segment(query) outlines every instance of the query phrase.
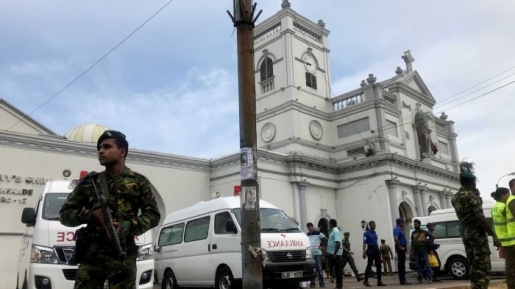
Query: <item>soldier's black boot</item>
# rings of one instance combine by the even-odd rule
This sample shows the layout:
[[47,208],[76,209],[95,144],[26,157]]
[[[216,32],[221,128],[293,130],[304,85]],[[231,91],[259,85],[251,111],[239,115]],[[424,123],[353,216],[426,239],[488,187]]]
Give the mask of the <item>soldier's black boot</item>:
[[354,272],[357,280],[357,282],[359,282],[365,279],[363,278],[365,277],[360,276],[358,272],[356,272],[358,271]]
[[371,287],[370,283],[369,285],[368,279],[365,278],[365,281],[363,283],[364,286],[367,287]]
[[377,286],[386,286],[386,284],[385,284],[380,280],[378,280]]

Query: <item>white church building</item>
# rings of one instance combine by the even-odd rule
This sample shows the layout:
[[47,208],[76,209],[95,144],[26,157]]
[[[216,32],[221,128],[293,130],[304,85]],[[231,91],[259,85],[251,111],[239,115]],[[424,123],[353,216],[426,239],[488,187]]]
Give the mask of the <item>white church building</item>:
[[[393,245],[392,232],[396,218],[403,217],[408,223],[416,216],[428,216],[431,211],[451,207],[450,198],[459,188],[459,161],[453,122],[444,114],[436,117],[432,114],[436,101],[420,75],[413,67],[414,58],[408,50],[398,59],[404,68],[392,67],[392,78],[378,81],[371,73],[352,91],[333,97],[330,86],[329,33],[323,21],[314,22],[294,12],[287,1],[283,1],[282,10],[255,27],[255,64],[258,147],[258,179],[261,197],[279,207],[298,221],[303,229],[308,221],[326,231],[330,219],[336,219],[342,231],[349,231],[354,252],[361,249],[362,221],[376,220],[378,237]],[[20,222],[24,206],[35,206],[47,180],[64,179],[63,172],[70,171],[73,179],[83,170],[102,170],[97,161],[96,140],[106,128],[95,123],[73,128],[62,137],[31,118],[4,99],[0,99],[0,221],[0,281],[0,288],[14,288],[18,251],[25,226]],[[176,210],[217,197],[230,196],[240,181],[240,152],[209,160],[130,148],[127,163],[131,168],[146,175],[156,188],[158,202],[163,216]],[[27,190],[25,196],[7,194],[12,190]],[[360,258],[356,258],[358,269],[364,271],[366,263]],[[16,127],[8,130],[17,121]]]

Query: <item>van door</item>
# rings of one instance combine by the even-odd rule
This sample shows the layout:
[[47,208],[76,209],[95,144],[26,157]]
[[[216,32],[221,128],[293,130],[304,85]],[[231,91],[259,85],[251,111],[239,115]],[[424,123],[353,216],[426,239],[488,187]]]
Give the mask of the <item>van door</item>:
[[236,221],[233,217],[230,211],[215,213],[214,220],[213,233],[211,236],[211,241],[210,248],[212,268],[211,273],[212,280],[215,280],[216,268],[221,264],[225,264],[229,266],[234,278],[241,278],[242,273],[241,258],[241,234],[236,226]]
[[158,257],[155,261],[159,280],[160,282],[164,277],[164,272],[166,268],[171,268],[175,275],[178,283],[181,284],[178,277],[184,275],[179,271],[183,268],[181,265],[182,261],[181,257],[184,232],[185,223],[178,223],[171,225],[166,225],[161,229],[158,240]]
[[211,216],[207,215],[187,222],[184,237],[184,242],[180,248],[181,263],[177,265],[182,267],[180,271],[181,275],[180,277],[176,275],[177,281],[180,286],[202,286],[214,284],[214,279],[211,278],[213,269],[211,264],[210,255],[210,243],[209,232]]

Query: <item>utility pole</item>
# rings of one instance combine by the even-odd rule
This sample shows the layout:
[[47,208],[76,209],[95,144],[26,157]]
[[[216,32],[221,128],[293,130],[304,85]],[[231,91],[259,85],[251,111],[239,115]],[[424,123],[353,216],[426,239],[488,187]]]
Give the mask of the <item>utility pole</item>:
[[241,225],[242,229],[241,236],[242,264],[242,289],[263,289],[262,272],[262,259],[259,250],[261,246],[261,240],[259,190],[257,179],[256,97],[255,92],[254,57],[254,47],[253,32],[256,21],[262,11],[254,18],[254,14],[256,7],[252,0],[233,0],[234,8],[234,16],[227,11],[232,20],[237,32],[238,70],[239,102],[240,148],[241,202]]

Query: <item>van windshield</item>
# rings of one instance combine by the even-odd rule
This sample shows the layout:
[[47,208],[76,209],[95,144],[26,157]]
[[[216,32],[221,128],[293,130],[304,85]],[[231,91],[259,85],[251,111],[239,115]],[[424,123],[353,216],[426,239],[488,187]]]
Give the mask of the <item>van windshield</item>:
[[[266,233],[285,232],[300,233],[301,231],[295,223],[281,210],[277,209],[265,208],[260,208],[261,226],[261,232]],[[241,209],[237,208],[233,210],[236,218],[241,228]]]
[[46,220],[59,220],[59,212],[62,206],[66,200],[69,194],[70,193],[47,193],[44,200],[42,214],[42,218]]

